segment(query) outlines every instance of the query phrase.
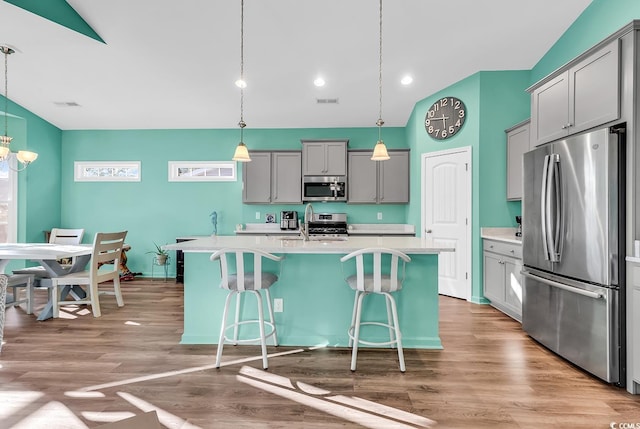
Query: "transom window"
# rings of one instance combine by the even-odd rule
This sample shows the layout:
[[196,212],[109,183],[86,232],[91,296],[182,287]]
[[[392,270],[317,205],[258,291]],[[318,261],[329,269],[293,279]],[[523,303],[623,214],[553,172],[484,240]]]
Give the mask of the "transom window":
[[133,181],[137,182],[141,180],[141,163],[138,161],[76,161],[74,164],[74,175],[75,181],[99,181],[108,182]]
[[236,163],[229,161],[169,161],[168,166],[168,181],[185,181],[189,182],[204,181],[236,181]]

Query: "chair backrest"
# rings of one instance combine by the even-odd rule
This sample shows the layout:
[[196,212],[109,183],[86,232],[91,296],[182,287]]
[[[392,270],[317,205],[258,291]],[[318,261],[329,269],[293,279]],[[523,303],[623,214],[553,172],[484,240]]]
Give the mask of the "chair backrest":
[[69,245],[81,244],[84,233],[84,229],[70,229],[52,228],[49,238],[49,243]]
[[[127,231],[122,232],[104,233],[96,233],[93,244],[93,250],[90,267],[91,276],[99,283],[119,275],[118,270],[123,246]],[[109,268],[100,272],[98,271],[99,267],[104,265],[105,263]],[[113,264],[111,267],[109,264]]]
[[[372,292],[382,292],[383,276],[388,276],[389,287],[388,292],[399,290],[402,286],[404,279],[405,264],[411,261],[410,257],[402,252],[393,249],[383,248],[365,248],[353,252],[341,258],[341,262],[344,263],[354,258],[356,263],[356,290],[365,291],[365,276],[368,275],[372,277],[373,283],[373,288]],[[388,265],[384,268],[383,261],[388,259]],[[365,269],[372,265],[369,272]]]
[[[215,252],[211,255],[210,260],[213,261],[219,260],[221,268],[221,283],[220,287],[226,289],[249,290],[258,290],[263,288],[262,281],[262,259],[265,258],[279,262],[284,258],[257,249],[239,248],[226,248]],[[253,274],[251,287],[245,283],[248,274]],[[230,287],[230,280],[235,280],[234,287]],[[245,261],[245,255],[249,256],[248,261]]]

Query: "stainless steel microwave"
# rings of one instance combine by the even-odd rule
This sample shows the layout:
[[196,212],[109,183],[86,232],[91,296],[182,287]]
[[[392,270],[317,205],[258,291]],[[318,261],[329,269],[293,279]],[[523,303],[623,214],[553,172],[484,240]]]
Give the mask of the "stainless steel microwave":
[[346,176],[303,176],[303,182],[302,197],[303,201],[347,201],[346,182]]

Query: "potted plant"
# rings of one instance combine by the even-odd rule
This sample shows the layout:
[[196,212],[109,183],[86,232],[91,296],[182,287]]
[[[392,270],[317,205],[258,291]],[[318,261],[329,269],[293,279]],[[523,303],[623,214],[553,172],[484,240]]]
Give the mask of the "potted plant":
[[168,252],[155,243],[154,244],[156,250],[150,251],[146,253],[151,253],[155,254],[156,264],[159,265],[165,265],[168,257],[169,256]]

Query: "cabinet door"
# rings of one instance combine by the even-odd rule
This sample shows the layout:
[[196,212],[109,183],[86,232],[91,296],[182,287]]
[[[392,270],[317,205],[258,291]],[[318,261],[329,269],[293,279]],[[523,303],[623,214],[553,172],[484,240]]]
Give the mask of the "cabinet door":
[[378,182],[378,202],[390,204],[405,203],[409,203],[409,171],[410,167],[409,160],[409,152],[405,151],[389,151],[390,159],[382,162],[378,162]]
[[303,175],[326,175],[326,168],[325,143],[321,142],[310,142],[306,143],[303,143]]
[[377,170],[376,161],[371,160],[371,152],[349,152],[348,157],[349,168],[348,183],[348,203],[368,203],[373,204],[377,202]]
[[531,143],[535,146],[561,138],[568,134],[569,114],[569,72],[567,71],[534,90],[532,94],[531,121],[531,130],[532,136]]
[[272,152],[272,168],[271,172],[272,188],[272,203],[302,203],[301,170],[301,152]]
[[271,191],[271,153],[267,152],[251,152],[251,162],[243,163],[243,203],[270,203]]
[[521,320],[522,310],[522,275],[520,274],[522,270],[522,264],[521,260],[506,258],[504,259],[505,279],[505,305],[512,310],[516,319]]
[[523,166],[522,162],[523,154],[529,150],[529,122],[517,128],[513,129],[507,133],[507,200],[521,200],[523,195]]
[[347,172],[347,159],[346,142],[331,142],[326,144],[325,148],[326,166],[325,174],[333,176],[345,176]]
[[570,69],[570,78],[569,99],[572,101],[569,106],[569,117],[572,118],[570,133],[575,133],[618,119],[620,115],[620,93],[619,40],[613,42]]
[[505,268],[500,255],[484,251],[483,256],[484,261],[483,268],[484,272],[483,279],[484,280],[483,285],[484,296],[490,300],[495,301],[501,305],[504,301],[504,297],[505,287],[504,283],[505,275]]

